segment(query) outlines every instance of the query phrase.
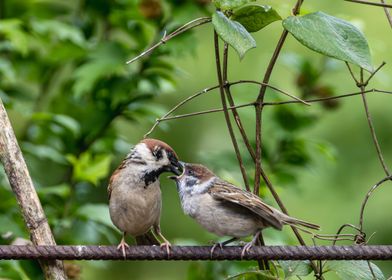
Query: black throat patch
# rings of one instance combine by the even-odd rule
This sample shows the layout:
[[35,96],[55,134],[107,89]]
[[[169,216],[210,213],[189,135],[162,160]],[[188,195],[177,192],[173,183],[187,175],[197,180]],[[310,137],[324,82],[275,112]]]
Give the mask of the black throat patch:
[[156,181],[160,175],[162,173],[166,170],[165,169],[164,167],[159,168],[159,169],[144,173],[144,174],[142,178],[144,180],[145,184],[145,188],[149,187],[148,186]]

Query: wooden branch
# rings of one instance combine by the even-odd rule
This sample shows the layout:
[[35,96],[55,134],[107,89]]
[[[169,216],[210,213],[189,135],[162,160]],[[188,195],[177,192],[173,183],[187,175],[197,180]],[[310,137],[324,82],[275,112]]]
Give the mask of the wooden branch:
[[[12,127],[2,101],[0,100],[0,159],[3,164],[11,187],[15,195],[27,227],[29,231],[31,240],[36,245],[56,245],[55,241],[49,226],[44,212],[33,184]],[[62,262],[53,260],[51,261],[44,261],[40,262],[42,268],[46,279],[51,279],[56,280],[67,279]]]

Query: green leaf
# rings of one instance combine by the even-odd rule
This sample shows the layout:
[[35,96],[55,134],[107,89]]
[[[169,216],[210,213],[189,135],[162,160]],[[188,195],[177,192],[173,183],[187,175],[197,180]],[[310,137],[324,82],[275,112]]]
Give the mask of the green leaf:
[[69,162],[73,165],[74,171],[73,178],[78,181],[86,181],[91,183],[97,185],[99,181],[107,176],[109,172],[110,165],[111,159],[111,155],[97,155],[94,157],[88,152],[84,152],[86,153],[81,154],[79,158],[77,158],[73,155],[68,155],[67,158]]
[[289,279],[294,276],[306,276],[308,275],[312,272],[312,268],[309,261],[279,261],[279,266],[283,269],[285,277],[285,279]]
[[105,204],[87,204],[79,208],[76,214],[80,217],[88,221],[94,221],[96,222],[104,225],[111,228],[115,228],[111,220],[109,213],[108,206]]
[[69,196],[71,187],[69,186],[71,185],[67,184],[63,183],[65,184],[54,185],[56,186],[41,187],[37,189],[37,191],[40,196],[55,195],[65,198]]
[[45,160],[49,160],[62,165],[68,165],[68,162],[65,156],[58,151],[54,148],[49,146],[32,144],[31,142],[23,142],[22,145],[23,151],[31,154],[40,159]]
[[259,270],[261,271],[250,271],[242,273],[226,278],[226,280],[278,280],[278,278],[272,275],[270,271],[265,271]]
[[100,79],[104,79],[112,75],[124,73],[125,69],[124,64],[126,57],[123,49],[118,44],[112,43],[101,43],[96,49],[91,52],[89,56],[89,60],[77,68],[74,73],[75,83],[73,87],[73,90],[77,98],[81,96],[85,93],[91,91],[96,82],[100,80]]
[[274,9],[269,6],[263,5],[251,4],[253,5],[248,5],[235,10],[231,18],[231,19],[236,21],[242,24],[246,28],[248,32],[256,32],[273,22],[277,21],[282,19],[278,13]]
[[213,0],[213,2],[217,8],[225,11],[237,8],[248,3],[256,1],[257,0]]
[[216,11],[212,17],[212,22],[216,31],[221,38],[235,49],[239,55],[242,60],[245,53],[250,49],[256,47],[256,43],[252,36],[248,32],[239,22],[233,21],[228,18],[220,11]]
[[363,34],[354,26],[350,23],[338,18],[326,14],[321,12],[316,12],[299,17],[295,16],[291,16],[283,21],[283,27],[293,35],[300,43],[313,50],[322,54],[355,64],[370,72],[373,70],[370,53],[367,41]]
[[[359,280],[373,280],[374,278],[370,269],[367,261],[327,261],[324,267],[326,271],[331,271],[336,273],[340,280],[350,280],[354,279]],[[373,271],[376,280],[384,280],[385,277],[380,269],[374,264],[370,262],[371,267]]]
[[22,21],[18,19],[2,19],[4,20],[0,20],[0,35],[4,35],[5,38],[8,39],[14,49],[18,51],[23,55],[25,55],[28,53],[30,44],[29,43],[28,34],[23,30]]
[[74,136],[78,136],[79,135],[81,130],[80,125],[75,119],[69,116],[60,114],[56,114],[44,112],[33,113],[32,118],[34,120],[36,120],[51,121],[70,131]]
[[81,30],[76,27],[62,22],[57,20],[34,20],[31,24],[34,31],[39,34],[48,35],[53,39],[64,41],[68,40],[76,45],[81,46],[85,46],[85,41],[84,36]]

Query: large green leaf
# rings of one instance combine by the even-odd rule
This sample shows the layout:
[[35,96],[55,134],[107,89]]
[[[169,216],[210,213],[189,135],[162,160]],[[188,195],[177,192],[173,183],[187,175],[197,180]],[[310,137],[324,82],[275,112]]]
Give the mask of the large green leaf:
[[[374,278],[367,262],[368,261],[328,261],[324,267],[325,271],[331,271],[336,273],[338,277],[342,280],[350,280],[354,279],[359,280],[373,280]],[[381,270],[375,264],[371,263],[370,264],[376,280],[384,280],[385,278]]]
[[275,21],[281,20],[280,15],[274,9],[269,6],[263,5],[251,4],[253,5],[248,5],[235,10],[231,18],[232,19],[242,24],[246,28],[248,32],[256,32]]
[[229,10],[237,8],[248,3],[256,1],[257,0],[213,0],[213,2],[217,8],[226,11],[224,10]]
[[73,155],[68,155],[67,157],[68,161],[72,164],[74,168],[73,175],[74,179],[78,181],[86,181],[91,183],[97,185],[99,181],[107,176],[109,172],[110,165],[111,159],[111,155],[103,155],[105,154],[93,156],[90,152],[86,152],[82,154],[78,158]]
[[279,266],[283,269],[285,277],[285,279],[289,279],[293,277],[300,276],[305,276],[309,275],[312,271],[312,268],[309,261],[279,261]]
[[284,28],[290,32],[300,43],[313,50],[322,54],[355,64],[368,71],[373,71],[370,53],[367,41],[363,34],[354,26],[350,23],[338,18],[326,14],[322,12],[316,12],[299,17],[297,16],[291,16],[283,21]]
[[111,228],[115,229],[115,228],[110,218],[108,206],[105,204],[87,204],[85,205],[80,207],[77,211],[77,216],[81,218],[85,219],[88,221],[94,221],[104,225]]
[[221,38],[236,50],[241,59],[247,51],[252,48],[256,48],[256,43],[252,36],[248,32],[241,24],[228,18],[220,11],[216,11],[212,17],[212,22],[216,31]]

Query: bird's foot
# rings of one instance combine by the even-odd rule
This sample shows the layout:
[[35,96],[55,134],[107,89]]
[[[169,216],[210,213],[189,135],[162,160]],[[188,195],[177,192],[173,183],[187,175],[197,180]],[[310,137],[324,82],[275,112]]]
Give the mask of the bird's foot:
[[213,253],[216,248],[219,247],[222,251],[224,244],[221,242],[216,242],[218,243],[214,243],[210,251],[210,255],[211,259],[213,257]]
[[123,238],[117,247],[117,250],[121,250],[123,255],[124,259],[126,259],[126,255],[125,248],[129,248],[130,246],[126,243],[124,238]]
[[249,242],[245,244],[241,253],[241,258],[242,260],[245,255],[245,253],[249,253],[249,251],[258,241],[258,239],[260,235],[260,231],[256,233],[253,238],[252,241]]
[[166,240],[166,241],[160,244],[160,248],[166,248],[167,255],[168,257],[170,256],[170,252],[171,246],[172,246],[170,242]]
[[249,250],[254,246],[254,242],[252,241],[250,242],[249,242],[245,244],[241,253],[241,258],[242,260],[245,255],[245,253],[249,253]]

